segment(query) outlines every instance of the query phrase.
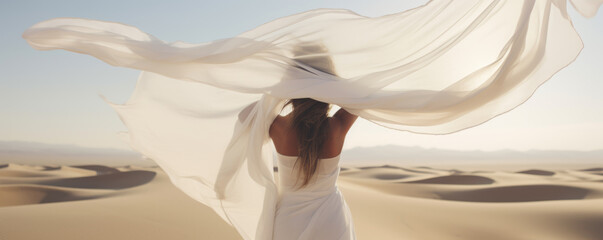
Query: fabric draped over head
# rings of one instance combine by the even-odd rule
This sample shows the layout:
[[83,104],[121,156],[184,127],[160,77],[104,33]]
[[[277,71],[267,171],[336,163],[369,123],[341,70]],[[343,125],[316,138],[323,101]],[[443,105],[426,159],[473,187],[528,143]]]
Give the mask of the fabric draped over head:
[[[91,55],[111,65],[142,70],[133,95],[125,104],[111,104],[129,130],[123,135],[132,148],[156,162],[167,174],[175,185],[192,198],[214,209],[225,221],[234,226],[244,239],[271,239],[277,196],[268,128],[288,98],[310,98],[337,105],[365,119],[392,129],[430,134],[446,134],[478,125],[523,103],[545,81],[576,58],[583,47],[567,13],[565,0],[466,0],[462,1],[432,0],[423,6],[403,12],[372,18],[341,9],[317,9],[277,19],[234,37],[205,43],[165,42],[134,27],[119,23],[78,18],[55,18],[35,24],[24,32],[23,36],[33,48],[40,50],[61,49]],[[584,16],[593,16],[603,0],[571,0],[572,5]]]

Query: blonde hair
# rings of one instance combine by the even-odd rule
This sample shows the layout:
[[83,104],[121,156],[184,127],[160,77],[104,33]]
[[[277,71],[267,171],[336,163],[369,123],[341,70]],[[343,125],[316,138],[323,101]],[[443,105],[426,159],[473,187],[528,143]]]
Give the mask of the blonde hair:
[[303,175],[303,180],[300,189],[308,184],[318,169],[319,158],[327,139],[328,127],[328,113],[330,109],[330,104],[322,102],[309,98],[302,98],[300,99],[292,99],[287,104],[293,104],[292,118],[292,127],[296,132],[298,143],[298,158],[294,164],[294,168],[299,164],[299,168],[300,175]]

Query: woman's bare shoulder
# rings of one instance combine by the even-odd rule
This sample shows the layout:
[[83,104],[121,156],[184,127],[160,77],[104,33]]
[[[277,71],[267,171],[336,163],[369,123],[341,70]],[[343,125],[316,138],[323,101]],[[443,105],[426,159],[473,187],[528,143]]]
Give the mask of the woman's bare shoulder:
[[277,132],[279,127],[281,120],[282,122],[281,118],[282,118],[280,115],[276,117],[271,124],[269,129],[269,133],[270,137],[273,137],[276,132],[276,130]]
[[286,127],[287,120],[286,117],[278,115],[273,121],[270,127],[269,132],[270,137],[273,138],[279,134],[279,133],[283,132],[283,128]]
[[351,113],[342,108],[341,107],[332,117],[342,128],[346,132],[349,130],[354,123],[358,117],[358,116]]

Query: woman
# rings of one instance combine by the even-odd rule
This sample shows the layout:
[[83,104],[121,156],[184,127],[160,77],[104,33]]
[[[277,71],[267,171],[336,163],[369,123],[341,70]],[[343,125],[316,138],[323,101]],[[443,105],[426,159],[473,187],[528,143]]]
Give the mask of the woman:
[[336,185],[337,178],[339,171],[339,158],[346,134],[357,118],[357,116],[349,113],[342,108],[331,117],[327,117],[331,105],[309,98],[301,99],[292,99],[288,103],[294,106],[292,112],[285,116],[277,116],[271,125],[269,133],[276,149],[279,169],[279,200],[275,218],[273,239],[355,239],[353,224],[349,209]]
[[[567,12],[566,1],[463,1],[433,0],[421,7],[378,17],[366,17],[344,9],[316,9],[277,19],[231,38],[204,43],[166,42],[127,24],[79,18],[57,18],[37,23],[26,30],[22,36],[37,50],[63,49],[96,57],[112,65],[142,70],[134,94],[125,104],[111,104],[129,130],[124,136],[132,148],[158,164],[177,187],[194,199],[210,207],[225,221],[236,228],[244,239],[299,238],[336,239],[326,235],[342,229],[353,229],[345,203],[334,185],[337,171],[335,165],[345,133],[355,118],[342,110],[321,124],[308,124],[308,128],[326,131],[322,145],[312,136],[299,141],[306,132],[295,127],[295,116],[276,117],[287,99],[310,97],[341,106],[354,114],[385,127],[424,134],[447,134],[478,125],[516,107],[528,99],[538,87],[576,58],[583,46]],[[594,16],[601,1],[569,0],[583,16]],[[279,154],[280,181],[275,183],[269,134],[273,139]],[[296,104],[292,103],[299,116],[307,115]],[[303,180],[301,186],[292,187],[297,180]],[[328,187],[323,193],[316,188]],[[337,74],[329,72],[336,67]]]

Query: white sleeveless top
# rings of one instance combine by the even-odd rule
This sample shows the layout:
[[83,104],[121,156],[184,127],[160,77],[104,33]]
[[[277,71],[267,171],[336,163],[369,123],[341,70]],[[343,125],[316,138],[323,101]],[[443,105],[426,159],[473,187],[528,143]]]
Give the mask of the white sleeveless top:
[[273,240],[288,239],[312,239],[316,240],[327,239],[342,240],[355,239],[354,227],[350,210],[336,184],[340,168],[339,164],[340,156],[330,158],[320,159],[317,172],[305,188],[297,189],[303,180],[299,176],[298,168],[293,168],[298,156],[288,156],[277,153],[278,167],[278,186],[279,194],[274,225]]

